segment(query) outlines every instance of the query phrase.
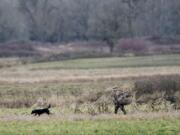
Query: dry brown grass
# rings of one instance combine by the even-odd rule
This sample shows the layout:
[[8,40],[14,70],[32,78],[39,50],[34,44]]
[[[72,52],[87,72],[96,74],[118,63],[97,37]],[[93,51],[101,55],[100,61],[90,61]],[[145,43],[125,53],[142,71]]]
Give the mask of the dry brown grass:
[[180,75],[180,70],[179,66],[174,66],[168,67],[170,66],[158,67],[147,67],[129,68],[125,68],[97,69],[85,70],[81,69],[75,70],[71,69],[67,70],[31,70],[27,68],[29,67],[21,67],[20,65],[20,67],[4,69],[0,69],[1,76],[0,77],[0,83],[32,83],[53,82],[78,82],[91,81],[108,80],[128,78],[135,77],[149,76],[158,75],[170,75],[175,74]]
[[169,112],[153,112],[147,113],[137,112],[133,114],[122,115],[106,114],[95,115],[81,114],[68,114],[56,113],[50,116],[44,115],[40,117],[36,117],[32,116],[29,114],[23,114],[25,115],[20,114],[2,115],[0,117],[0,121],[36,121],[45,121],[49,120],[54,121],[75,121],[92,120],[110,120],[114,119],[119,120],[147,120],[164,119],[175,119],[180,118],[180,112],[178,111],[173,111]]

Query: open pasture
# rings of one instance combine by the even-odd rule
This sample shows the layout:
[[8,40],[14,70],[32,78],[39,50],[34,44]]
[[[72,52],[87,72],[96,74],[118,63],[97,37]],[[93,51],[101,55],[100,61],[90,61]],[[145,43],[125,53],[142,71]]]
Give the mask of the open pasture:
[[[107,58],[83,59],[71,60],[54,62],[38,63],[22,65],[18,64],[13,66],[1,68],[0,71],[1,75],[0,76],[0,83],[37,83],[46,82],[44,83],[51,82],[74,82],[89,81],[108,80],[123,78],[137,77],[146,76],[161,75],[165,75],[180,74],[180,67],[179,69],[180,61],[180,55],[163,55],[161,56],[153,56],[139,57]],[[6,59],[4,59],[4,63],[6,63]],[[1,60],[1,64],[3,64],[3,60]]]
[[[13,59],[1,59],[0,62],[0,73],[0,134],[5,135],[12,134],[16,135],[21,134],[37,135],[46,134],[62,134],[73,135],[80,134],[84,135],[88,134],[103,135],[107,134],[138,135],[160,135],[162,134],[175,135],[180,133],[180,120],[179,111],[172,110],[172,106],[168,103],[168,108],[164,108],[163,104],[159,105],[162,110],[150,113],[152,110],[145,105],[139,106],[138,110],[132,105],[126,107],[128,115],[124,117],[121,111],[117,116],[113,114],[113,105],[110,105],[109,111],[101,113],[94,109],[97,105],[89,103],[82,105],[79,112],[75,113],[76,102],[79,98],[83,98],[89,95],[93,97],[94,93],[107,91],[110,88],[117,86],[125,90],[133,89],[135,80],[146,78],[152,78],[150,79],[166,76],[166,78],[174,76],[177,78],[180,74],[180,55],[163,55],[161,56],[131,57],[117,58],[80,59],[54,62],[36,63],[22,64],[19,58]],[[46,107],[49,102],[53,105],[52,109],[53,115],[49,116],[44,115],[41,117],[34,117],[30,115],[31,109],[38,107]]]
[[179,135],[180,131],[180,120],[178,119],[159,119],[149,120],[137,119],[133,120],[123,119],[118,118],[105,120],[92,120],[64,121],[60,121],[56,119],[48,118],[49,119],[42,120],[38,120],[38,119],[31,121],[12,121],[0,122],[0,135],[7,135],[11,134],[16,135],[21,135],[25,134],[32,135],[42,135],[46,134],[57,135],[92,135],[90,134],[99,135],[120,135],[118,134],[125,135],[175,135]]

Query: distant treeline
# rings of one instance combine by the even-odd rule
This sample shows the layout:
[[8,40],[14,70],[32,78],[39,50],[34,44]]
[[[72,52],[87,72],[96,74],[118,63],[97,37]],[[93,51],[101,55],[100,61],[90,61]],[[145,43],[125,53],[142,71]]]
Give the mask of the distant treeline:
[[131,37],[154,36],[172,36],[180,34],[180,0],[0,0],[0,42],[15,41],[27,41],[50,42],[65,42],[77,40],[102,40],[107,41],[111,45],[113,40],[121,38]]

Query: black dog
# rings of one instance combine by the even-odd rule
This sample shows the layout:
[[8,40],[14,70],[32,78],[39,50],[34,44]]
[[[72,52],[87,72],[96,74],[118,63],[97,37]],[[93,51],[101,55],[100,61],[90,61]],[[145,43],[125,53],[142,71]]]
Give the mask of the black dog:
[[34,114],[36,117],[36,115],[41,116],[39,115],[45,114],[50,115],[51,114],[49,110],[51,107],[51,105],[50,105],[46,108],[40,109],[36,109],[32,110],[31,114]]

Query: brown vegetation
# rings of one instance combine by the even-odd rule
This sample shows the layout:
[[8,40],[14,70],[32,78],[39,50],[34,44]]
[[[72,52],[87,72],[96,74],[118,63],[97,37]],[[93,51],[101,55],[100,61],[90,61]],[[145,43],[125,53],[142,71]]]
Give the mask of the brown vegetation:
[[146,54],[147,56],[148,52],[148,48],[151,44],[150,42],[142,38],[138,38],[130,39],[126,38],[128,39],[123,39],[119,40],[116,46],[116,50],[115,48],[117,54],[121,52],[123,54],[130,53],[128,54],[141,55]]
[[[109,112],[109,107],[112,106],[113,101],[115,103],[113,104],[124,105],[121,109],[125,115],[127,113],[126,112],[124,108],[125,105],[128,105],[134,102],[137,104],[146,104],[150,106],[152,111],[160,111],[160,109],[164,109],[167,110],[168,105],[168,101],[171,105],[172,104],[174,109],[180,109],[180,103],[179,105],[180,97],[180,76],[170,76],[161,76],[143,77],[137,78],[134,80],[135,84],[131,92],[126,90],[124,91],[118,89],[114,90],[113,89],[103,92],[94,93],[90,93],[87,95],[80,98],[77,103],[79,107],[79,104],[89,103],[93,104],[99,102],[97,101],[101,101],[101,104],[98,104],[98,108],[103,108],[103,111],[99,111],[99,113],[104,112]],[[115,113],[117,113],[117,111],[120,106],[119,106],[115,108]],[[103,98],[104,98],[104,95],[106,100],[99,100]],[[76,108],[79,112],[79,108],[78,109]],[[164,106],[161,105],[165,104],[164,105]],[[96,110],[92,111],[95,112],[95,111]],[[135,96],[134,98],[132,97]]]
[[[52,90],[46,85],[42,84],[38,91],[34,90],[31,90],[31,88],[26,89],[21,86],[20,90],[15,90],[9,87],[9,90],[0,90],[0,106],[7,108],[18,108],[27,107],[27,108],[35,106],[46,106],[49,102],[55,107],[60,107],[62,112],[68,110],[72,112],[79,113],[86,113],[93,114],[106,113],[113,112],[114,108],[113,101],[114,97],[112,96],[113,92],[113,89],[107,89],[101,88],[96,88],[92,91],[86,91],[87,87],[94,85],[95,82],[91,82],[83,84],[72,83],[71,87],[65,88],[68,87],[64,84],[65,86],[59,89],[59,87],[51,88]],[[124,105],[129,105],[132,101],[133,103],[130,108],[133,108],[136,103],[140,108],[135,109],[140,109],[142,105],[147,105],[151,107],[149,111],[159,111],[162,109],[167,110],[169,105],[172,104],[175,109],[179,109],[179,104],[180,94],[179,90],[180,88],[179,83],[180,85],[180,76],[168,75],[170,76],[161,76],[143,77],[135,78],[131,81],[135,84],[133,87],[129,86],[125,89],[121,86],[119,88],[129,95],[135,96],[135,98],[128,96],[127,98],[123,98],[123,100],[118,100],[119,102],[123,102]],[[121,94],[121,91],[117,91],[115,94],[121,95],[116,99],[121,99],[127,94]],[[133,90],[128,94],[127,90]],[[175,101],[174,101],[172,97],[175,97]]]
[[180,47],[179,43],[175,44],[168,44],[168,42],[167,42],[163,44],[158,43],[155,39],[147,38],[143,37],[145,38],[125,38],[118,40],[118,42],[114,44],[114,47],[113,52],[110,52],[108,44],[106,42],[98,41],[91,41],[64,43],[51,43],[29,42],[15,42],[1,43],[0,46],[0,57],[16,57],[27,58],[22,60],[23,63],[31,62],[44,61],[51,61],[62,60],[80,58],[104,57],[111,56],[128,56],[126,55],[135,56],[151,55],[164,54],[172,54],[179,53],[180,51]]
[[180,109],[179,107],[180,95],[180,77],[178,76],[154,76],[156,77],[151,77],[140,79],[138,79],[135,83],[134,91],[136,91],[136,97],[137,103],[150,103],[153,110],[154,110],[155,106],[155,104],[161,104],[168,101],[173,104],[176,109]]

